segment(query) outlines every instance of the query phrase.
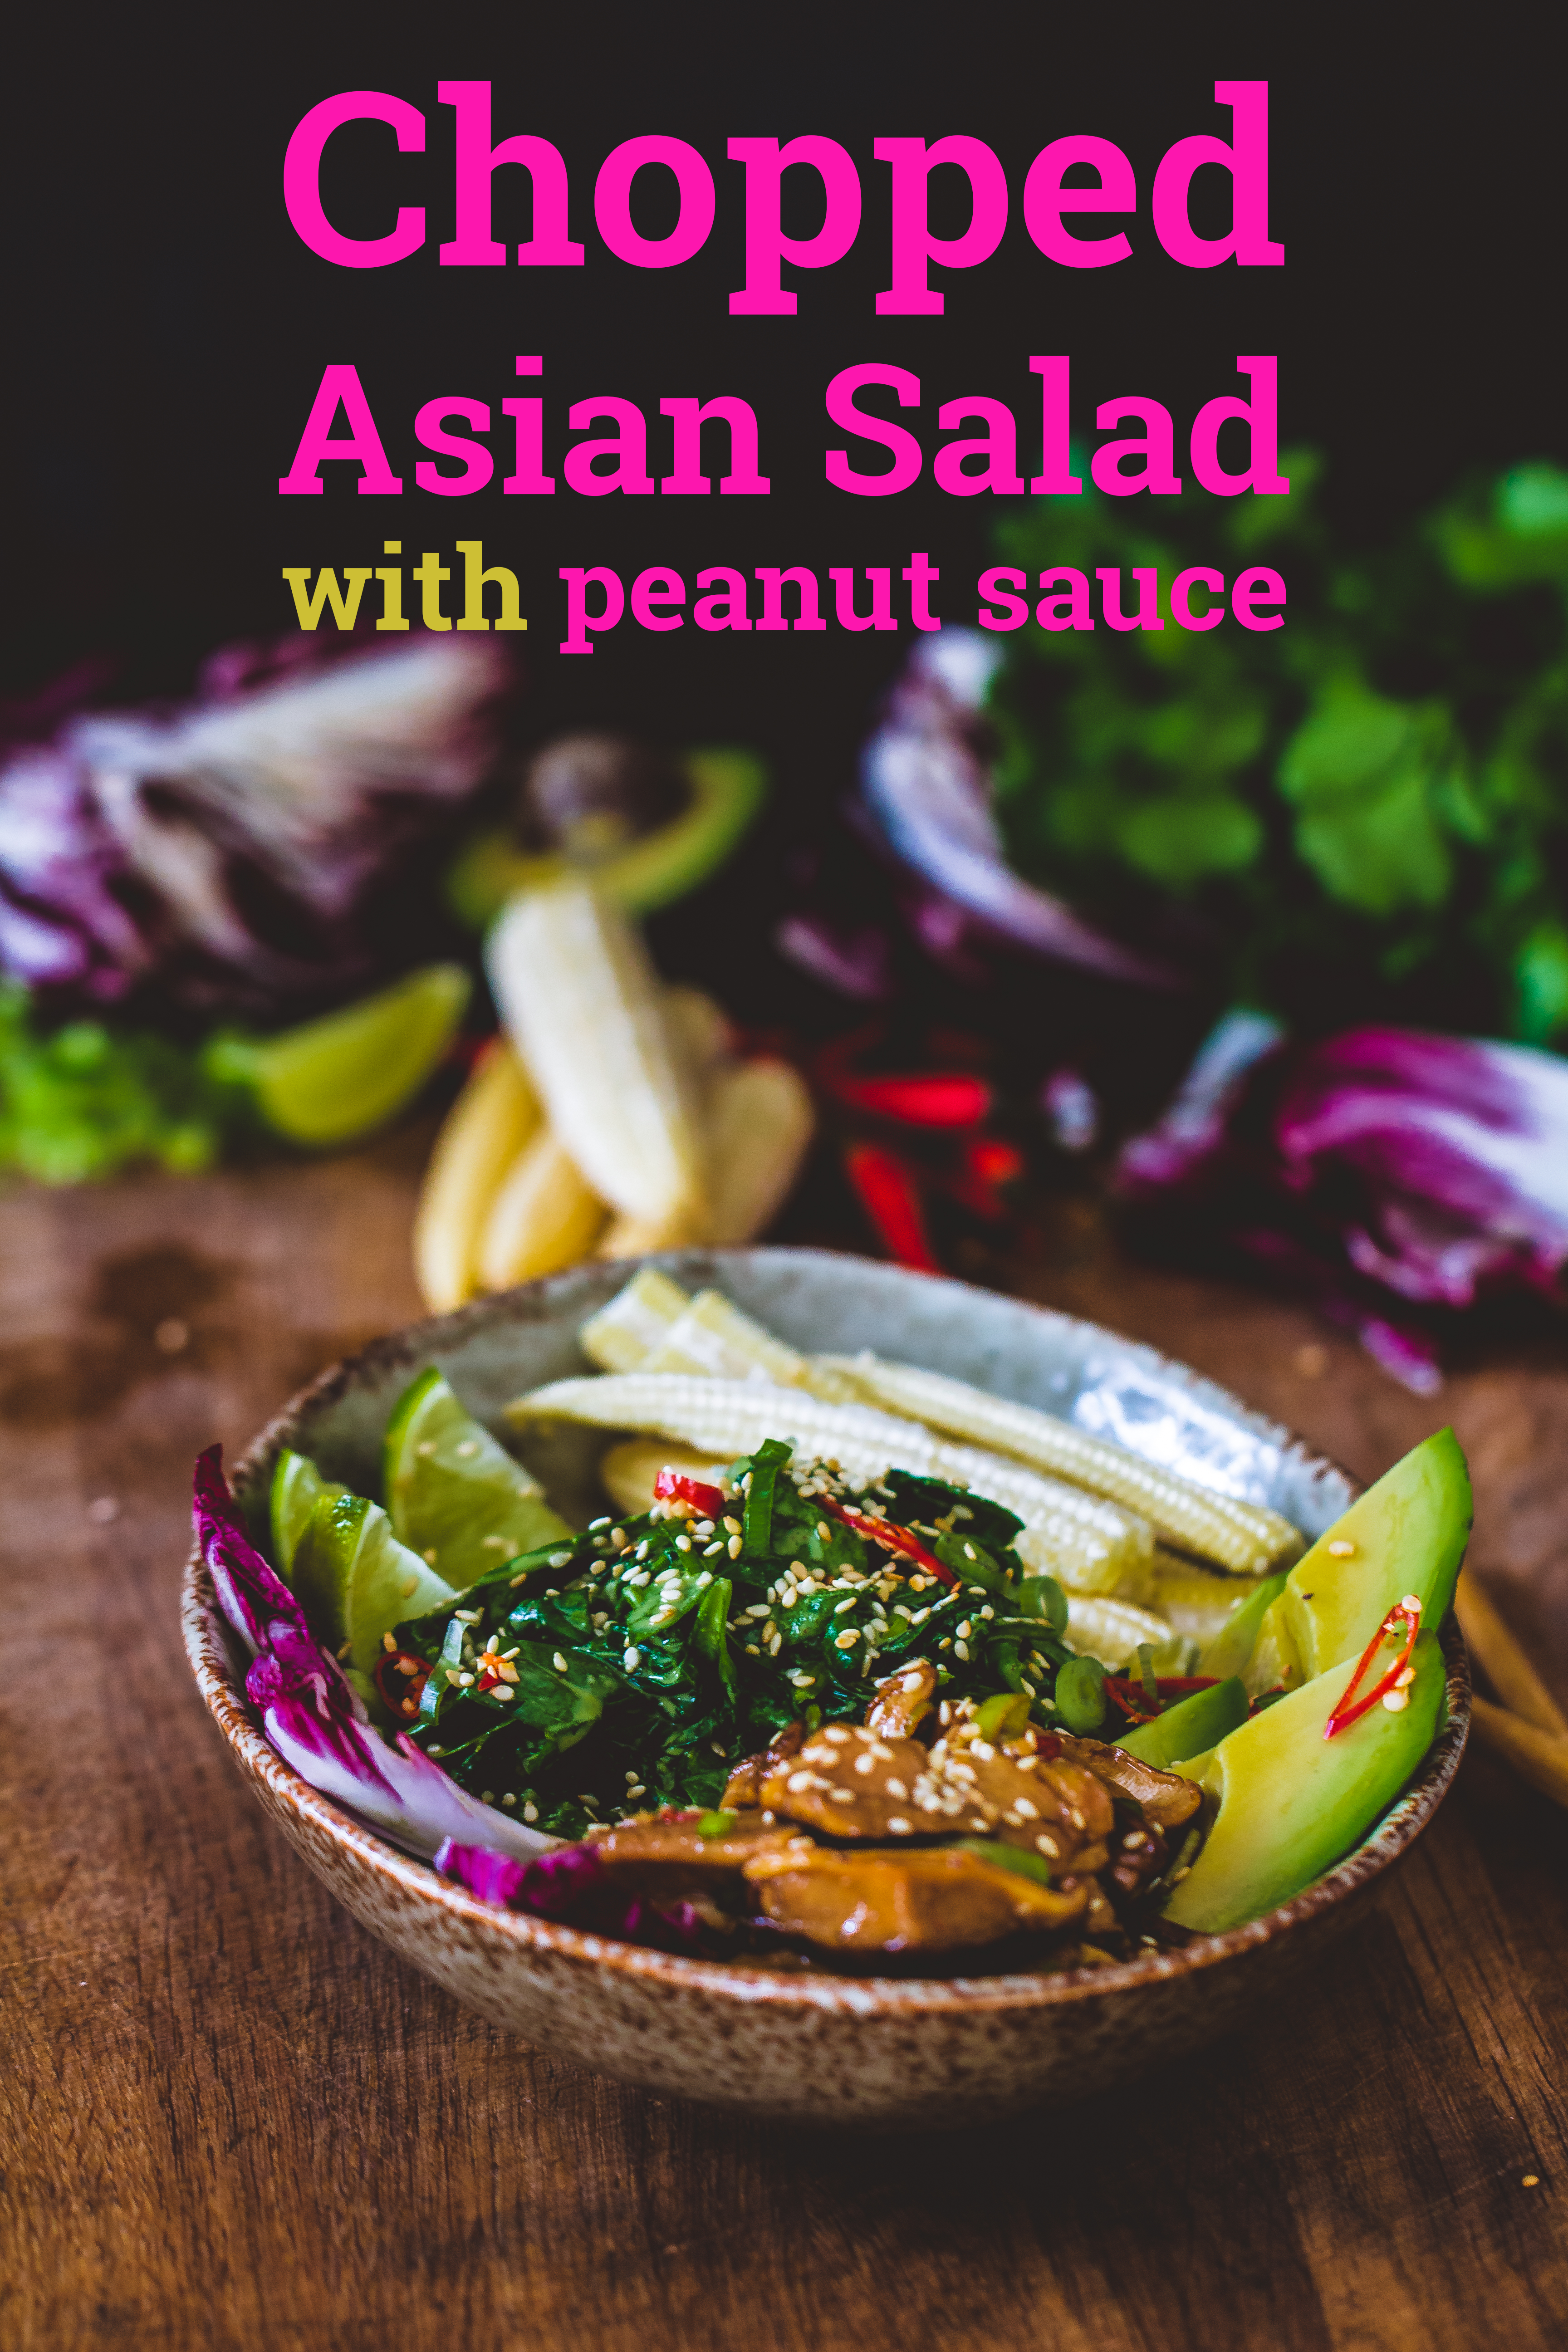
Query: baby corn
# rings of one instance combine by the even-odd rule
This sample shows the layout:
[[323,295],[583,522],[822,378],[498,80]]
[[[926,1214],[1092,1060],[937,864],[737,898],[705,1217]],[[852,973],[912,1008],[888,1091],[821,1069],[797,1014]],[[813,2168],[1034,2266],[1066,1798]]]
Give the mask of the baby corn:
[[578,1341],[591,1360],[608,1372],[626,1372],[638,1369],[653,1350],[662,1343],[669,1328],[689,1304],[689,1296],[667,1276],[651,1267],[644,1267],[602,1308],[581,1328]]
[[1154,1647],[1156,1670],[1175,1675],[1190,1671],[1196,1647],[1156,1614],[1113,1598],[1069,1593],[1067,1640],[1077,1652],[1097,1657],[1106,1667],[1118,1672],[1133,1664],[1139,1646],[1146,1643]]
[[651,1226],[685,1214],[697,1226],[707,1215],[701,1153],[688,1093],[677,1069],[654,975],[641,941],[629,924],[579,881],[518,893],[497,919],[487,946],[487,966],[503,1020],[546,1107],[552,1126],[589,1185],[614,1208]]
[[1239,1580],[1182,1558],[1157,1545],[1151,1590],[1146,1598],[1176,1632],[1193,1637],[1202,1650],[1214,1641],[1237,1607],[1254,1591],[1257,1580]]
[[508,1172],[539,1127],[542,1114],[511,1044],[503,1037],[493,1040],[481,1055],[441,1128],[422,1187],[414,1232],[415,1272],[426,1305],[441,1313],[462,1304],[479,1286],[479,1251],[486,1219]]
[[679,1315],[669,1324],[639,1369],[650,1373],[681,1373],[730,1380],[762,1379],[775,1386],[796,1386],[806,1368],[805,1358],[773,1337],[715,1289],[707,1289],[684,1302]]
[[825,1357],[813,1360],[852,1382],[869,1403],[1011,1456],[1142,1515],[1166,1542],[1215,1562],[1234,1576],[1267,1573],[1293,1560],[1302,1549],[1302,1538],[1291,1524],[1268,1507],[1220,1494],[1035,1408],[990,1395],[966,1383],[922,1368],[880,1360],[868,1352],[855,1357]]
[[730,1023],[720,1003],[703,991],[683,984],[672,984],[660,991],[660,1001],[672,1047],[696,1094],[704,1099],[712,1085],[732,1066]]
[[778,1388],[764,1380],[722,1380],[670,1373],[637,1373],[563,1380],[532,1391],[505,1409],[514,1423],[562,1418],[602,1427],[658,1432],[720,1459],[752,1454],[767,1437],[789,1437],[804,1456],[834,1461],[853,1482],[869,1485],[891,1466],[966,1486],[1005,1505],[1026,1523],[1017,1546],[1027,1565],[1079,1592],[1110,1593],[1126,1579],[1146,1574],[1152,1559],[1152,1537],[1147,1520],[997,1455],[941,1437],[916,1424],[860,1404],[829,1405],[796,1388]]
[[527,1146],[500,1187],[488,1215],[479,1250],[479,1271],[485,1286],[494,1291],[566,1268],[587,1255],[605,1220],[605,1208],[553,1132],[546,1128]]
[[789,1062],[760,1056],[718,1075],[711,1087],[706,1119],[711,1202],[711,1238],[718,1246],[729,1246],[749,1241],[769,1226],[792,1188],[815,1131],[815,1115],[809,1088]]

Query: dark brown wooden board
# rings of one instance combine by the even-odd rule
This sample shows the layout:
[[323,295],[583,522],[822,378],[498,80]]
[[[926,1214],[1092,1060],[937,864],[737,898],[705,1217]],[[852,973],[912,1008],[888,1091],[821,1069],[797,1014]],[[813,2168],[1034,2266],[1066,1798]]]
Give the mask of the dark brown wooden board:
[[[342,1915],[261,1817],[205,1718],[174,1625],[191,1456],[216,1435],[234,1449],[324,1360],[416,1312],[406,1239],[419,1136],[332,1163],[0,1201],[0,1581],[5,1884],[0,1930],[0,2345],[450,2352],[471,2345],[649,2352],[983,2346],[990,2352],[1358,2352],[1554,2348],[1567,2342],[1568,1820],[1481,1755],[1467,1759],[1454,1795],[1374,1914],[1276,2017],[1114,2097],[965,2134],[835,2141],[640,2096],[505,2040],[413,1973]],[[1368,1478],[1426,1430],[1451,1417],[1470,1454],[1480,1497],[1474,1559],[1568,1693],[1568,1369],[1545,1356],[1494,1363],[1419,1402],[1301,1311],[1119,1262],[1090,1213],[1064,1210],[1013,1274],[1021,1291],[1149,1339],[1220,1378]]]

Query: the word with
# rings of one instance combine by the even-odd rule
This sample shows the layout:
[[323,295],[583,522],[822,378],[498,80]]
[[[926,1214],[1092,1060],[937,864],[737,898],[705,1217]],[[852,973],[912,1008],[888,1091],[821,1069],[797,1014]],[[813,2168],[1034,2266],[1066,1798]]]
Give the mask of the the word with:
[[[519,583],[514,572],[504,567],[485,568],[481,541],[455,542],[464,565],[464,612],[455,622],[442,611],[441,589],[452,577],[435,551],[426,551],[411,573],[421,591],[421,625],[431,631],[521,631],[528,628],[528,620],[521,614]],[[345,567],[341,585],[335,569],[320,569],[312,590],[309,567],[284,567],[281,576],[290,588],[300,630],[314,631],[328,607],[339,630],[353,630],[356,625],[363,592],[373,574],[372,567]],[[378,631],[405,632],[412,625],[403,611],[403,569],[377,566],[373,572],[383,591],[383,611],[374,625]],[[500,612],[492,623],[484,611],[484,590],[493,584],[499,595]],[[403,553],[401,541],[386,541],[383,551],[390,556]]]

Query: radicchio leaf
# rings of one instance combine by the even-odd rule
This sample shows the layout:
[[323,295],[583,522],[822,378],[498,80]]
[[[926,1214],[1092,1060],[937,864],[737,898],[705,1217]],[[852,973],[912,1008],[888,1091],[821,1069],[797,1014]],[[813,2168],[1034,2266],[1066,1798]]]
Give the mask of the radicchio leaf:
[[0,765],[0,974],[66,998],[107,1003],[151,982],[175,1003],[275,1013],[342,994],[374,978],[386,959],[372,901],[447,811],[481,782],[497,747],[491,709],[509,677],[504,656],[485,640],[435,637],[325,661],[317,652],[283,662],[247,646],[210,666],[203,698],[182,709],[79,714],[44,743],[19,744]]
[[538,1856],[556,1843],[475,1800],[404,1735],[389,1744],[370,1722],[365,1707],[333,1657],[313,1636],[298,1601],[251,1542],[222,1473],[220,1446],[211,1447],[197,1459],[192,1507],[195,1527],[224,1615],[254,1654],[246,1679],[246,1696],[260,1712],[268,1738],[308,1784],[346,1807],[407,1848],[426,1857],[453,1837],[488,1844],[514,1855]]
[[606,1872],[591,1843],[564,1847],[528,1863],[449,1840],[434,1857],[436,1869],[461,1883],[479,1900],[596,1933],[678,1953],[701,1954],[711,1941],[695,1907],[682,1901],[658,1907],[639,1896],[629,1896]]
[[1161,989],[1184,986],[1180,974],[1100,933],[1059,900],[1025,882],[1008,865],[991,806],[988,772],[974,743],[977,723],[1000,653],[973,631],[949,629],[920,645],[890,696],[881,722],[865,747],[860,766],[859,807],[871,830],[904,866],[913,870],[948,908],[961,910],[986,932],[1113,979]]
[[[1167,1114],[1124,1147],[1117,1168],[1120,1192],[1145,1206],[1163,1200],[1176,1223],[1201,1221],[1247,1257],[1314,1293],[1330,1318],[1354,1328],[1363,1346],[1394,1378],[1424,1396],[1439,1386],[1437,1330],[1444,1316],[1469,1311],[1485,1295],[1526,1289],[1563,1304],[1563,1269],[1568,1263],[1568,1063],[1552,1054],[1515,1045],[1383,1027],[1354,1029],[1310,1046],[1283,1046],[1272,1024],[1234,1013],[1210,1037]],[[1436,1324],[1389,1317],[1391,1301],[1423,1310]]]

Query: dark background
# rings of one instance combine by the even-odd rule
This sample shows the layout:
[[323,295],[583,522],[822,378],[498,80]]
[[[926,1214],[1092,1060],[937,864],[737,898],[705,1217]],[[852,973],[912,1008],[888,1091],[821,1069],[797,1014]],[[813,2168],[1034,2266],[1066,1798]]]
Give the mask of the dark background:
[[[1038,408],[1030,351],[1070,352],[1078,431],[1114,393],[1150,393],[1175,412],[1178,453],[1196,404],[1239,385],[1237,351],[1279,352],[1283,441],[1325,446],[1337,519],[1370,537],[1470,467],[1565,451],[1553,349],[1561,258],[1555,11],[1513,4],[1461,21],[1414,7],[1095,12],[857,5],[795,10],[469,8],[408,32],[384,10],[324,4],[310,11],[58,13],[10,83],[6,515],[0,692],[24,695],[86,653],[119,663],[118,692],[177,691],[212,645],[294,625],[280,566],[379,562],[384,536],[417,551],[473,536],[522,578],[531,728],[608,719],[676,739],[746,737],[764,746],[791,800],[837,789],[867,710],[911,635],[642,634],[628,620],[588,658],[562,659],[560,564],[674,565],[794,563],[902,564],[921,547],[942,568],[937,611],[967,619],[996,499],[945,498],[929,480],[939,402],[974,390],[1014,403],[1026,477]],[[570,401],[605,390],[639,400],[651,418],[650,471],[667,471],[659,396],[740,393],[758,413],[768,499],[503,499],[500,479],[471,499],[437,499],[414,488],[414,411],[440,392],[489,401],[498,453],[510,442],[499,403],[522,390],[545,394],[548,467],[559,476]],[[491,79],[495,136],[542,131],[566,156],[582,270],[442,269],[436,248],[450,230],[450,111],[435,99],[440,78]],[[802,297],[795,319],[731,320],[726,296],[742,283],[741,167],[724,160],[728,135],[810,130],[838,137],[860,165],[866,213],[856,249],[830,271],[784,273]],[[872,297],[888,280],[888,169],[871,159],[878,133],[983,136],[1007,165],[1013,210],[1004,247],[977,270],[932,273],[948,296],[942,320],[878,320]],[[1211,98],[1217,77],[1270,80],[1272,234],[1287,247],[1283,269],[1188,271],[1163,255],[1147,217],[1153,165],[1177,137],[1230,128]],[[325,182],[329,215],[349,234],[384,233],[396,202],[426,204],[426,247],[392,269],[348,272],[309,253],[283,214],[279,167],[290,129],[319,98],[353,86],[388,89],[426,111],[427,153],[399,158],[384,125],[341,131]],[[708,247],[676,271],[637,271],[602,247],[591,215],[596,167],[620,140],[657,128],[689,139],[710,160],[720,206]],[[1063,271],[1034,250],[1021,219],[1024,171],[1047,139],[1089,129],[1121,144],[1136,166],[1142,205],[1129,229],[1134,258],[1103,272]],[[922,377],[926,478],[893,500],[852,499],[826,485],[824,385],[841,366],[890,359]],[[328,466],[321,500],[277,495],[325,362],[356,362],[405,495],[361,500],[354,465]],[[494,234],[513,246],[529,227],[526,174],[498,173]],[[1226,188],[1215,172],[1197,182],[1196,225],[1222,229]],[[517,352],[544,355],[542,384],[517,383]],[[951,197],[950,234],[967,217],[955,172]],[[644,233],[666,227],[647,186]]]

